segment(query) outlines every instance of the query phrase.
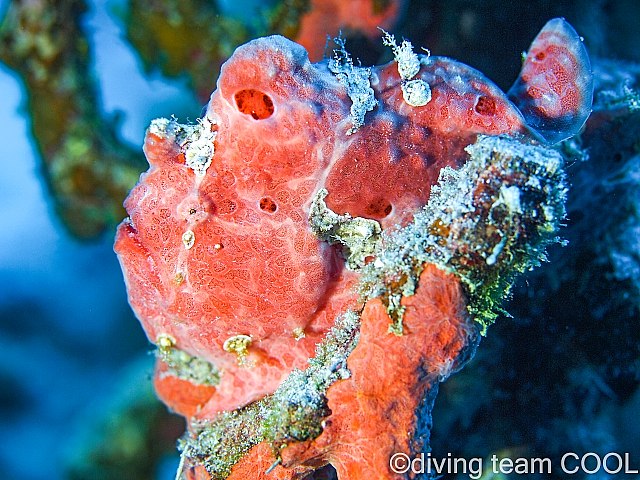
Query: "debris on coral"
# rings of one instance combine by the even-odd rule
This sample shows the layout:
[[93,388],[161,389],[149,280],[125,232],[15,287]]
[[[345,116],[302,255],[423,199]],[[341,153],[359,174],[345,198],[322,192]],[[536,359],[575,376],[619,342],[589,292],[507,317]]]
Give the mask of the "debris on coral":
[[[409,105],[417,107],[423,106],[431,100],[431,91],[429,85],[423,79],[414,79],[420,69],[420,60],[417,54],[413,50],[413,45],[407,40],[403,40],[401,46],[397,46],[394,36],[383,30],[383,45],[392,47],[394,55],[394,59],[398,66],[398,73],[403,81],[402,86],[403,96],[405,100]],[[431,53],[427,51],[428,56]]]
[[380,224],[372,219],[358,217],[352,218],[349,214],[339,215],[327,208],[324,198],[328,195],[327,189],[321,189],[314,198],[309,211],[309,226],[314,234],[320,239],[332,244],[343,244],[342,253],[346,261],[346,268],[353,270],[360,269],[365,266],[367,258],[376,256],[382,245]]
[[[335,60],[311,64],[303,47],[276,35],[241,45],[224,65],[197,134],[186,143],[184,132],[194,129],[171,120],[157,120],[147,134],[145,150],[150,166],[124,204],[130,216],[119,226],[115,248],[122,266],[132,307],[158,349],[171,347],[216,366],[216,386],[201,397],[203,382],[180,377],[180,387],[158,389],[163,400],[191,420],[182,448],[184,473],[191,478],[261,478],[267,470],[279,478],[298,478],[331,464],[340,478],[395,477],[388,464],[392,452],[415,453],[428,448],[430,412],[437,385],[472,357],[479,335],[494,318],[516,275],[538,264],[564,217],[565,186],[562,155],[535,140],[540,137],[502,91],[474,69],[443,57],[416,55],[418,69],[401,67],[398,61],[367,71],[376,105],[366,109],[354,122],[352,108],[359,98],[336,71],[336,63],[355,69],[342,45]],[[418,80],[429,86],[431,100],[416,107],[406,101],[405,82]],[[565,104],[556,135],[572,135],[584,121]],[[188,165],[188,145],[202,145],[208,165],[203,176]],[[569,51],[582,63],[584,47],[554,36],[559,52]],[[581,98],[592,99],[588,81],[570,85]],[[400,47],[395,47],[397,60],[414,59]],[[164,367],[158,371],[165,379],[173,375]],[[555,112],[539,112],[554,119]]]
[[358,67],[354,66],[352,58],[345,48],[345,44],[344,40],[340,38],[334,39],[340,48],[333,51],[334,55],[329,61],[328,68],[346,88],[349,97],[351,101],[351,118],[353,125],[347,132],[348,136],[354,133],[364,124],[364,118],[366,113],[374,109],[377,105],[373,89],[371,88],[370,81],[371,72],[369,68]]
[[[412,223],[388,236],[384,249],[360,280],[366,297],[406,296],[406,281],[414,288],[411,273],[418,265],[426,263],[434,264],[445,270],[455,272],[466,287],[469,297],[469,309],[485,329],[495,319],[501,301],[517,275],[545,260],[544,247],[553,240],[559,223],[565,216],[564,206],[566,190],[563,169],[563,157],[555,150],[530,144],[527,140],[501,136],[479,136],[478,140],[466,149],[470,156],[465,165],[458,170],[446,167],[441,170],[438,186],[434,186],[428,204],[415,215]],[[402,274],[403,282],[397,281]]]

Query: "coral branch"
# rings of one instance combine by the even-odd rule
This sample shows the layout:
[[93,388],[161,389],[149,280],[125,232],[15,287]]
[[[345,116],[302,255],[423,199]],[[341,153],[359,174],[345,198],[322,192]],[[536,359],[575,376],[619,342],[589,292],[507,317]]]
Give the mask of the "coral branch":
[[141,155],[119,142],[115,134],[115,125],[103,120],[100,115],[95,85],[90,74],[87,40],[80,29],[80,16],[87,8],[82,0],[39,1],[11,1],[0,29],[0,59],[19,73],[26,84],[28,95],[28,105],[32,118],[32,131],[44,160],[46,177],[53,195],[56,209],[70,231],[81,238],[94,238],[108,228],[112,228],[124,217],[122,202],[144,168],[144,161]]

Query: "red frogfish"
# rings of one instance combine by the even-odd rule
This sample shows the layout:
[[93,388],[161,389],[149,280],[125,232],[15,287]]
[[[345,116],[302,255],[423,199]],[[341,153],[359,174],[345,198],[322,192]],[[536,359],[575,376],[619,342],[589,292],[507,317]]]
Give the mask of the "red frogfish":
[[171,119],[156,119],[148,129],[144,148],[150,167],[124,203],[129,215],[118,228],[115,249],[123,270],[131,306],[158,350],[155,386],[162,401],[191,421],[182,448],[188,478],[303,478],[331,464],[340,479],[404,478],[389,464],[394,452],[415,453],[427,445],[432,387],[464,364],[472,355],[481,332],[492,319],[514,276],[538,263],[564,215],[565,185],[560,154],[546,146],[576,135],[590,113],[593,96],[588,54],[574,29],[561,18],[549,21],[532,44],[519,77],[507,95],[475,69],[450,59],[414,53],[412,45],[383,31],[383,42],[394,51],[393,63],[368,69],[356,65],[340,41],[331,58],[312,65],[302,47],[278,35],[254,40],[238,48],[224,66],[204,115],[196,125],[182,125]]

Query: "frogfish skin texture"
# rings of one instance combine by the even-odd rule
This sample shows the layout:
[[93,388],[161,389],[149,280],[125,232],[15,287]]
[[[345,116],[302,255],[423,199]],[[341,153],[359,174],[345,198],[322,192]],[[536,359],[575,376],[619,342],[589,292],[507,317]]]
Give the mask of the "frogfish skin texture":
[[[125,277],[130,304],[159,353],[155,383],[159,396],[174,410],[190,419],[192,426],[245,407],[275,392],[295,369],[304,371],[340,315],[356,311],[361,327],[343,361],[338,361],[331,372],[348,372],[324,390],[327,411],[320,433],[298,444],[282,441],[280,463],[266,478],[302,478],[316,467],[332,463],[340,478],[397,478],[387,467],[394,451],[419,451],[425,440],[416,437],[416,414],[436,382],[460,368],[477,342],[479,331],[459,271],[484,271],[507,261],[511,241],[500,228],[481,228],[485,243],[473,248],[456,224],[434,219],[420,235],[433,239],[433,247],[424,248],[410,269],[393,271],[391,255],[384,256],[390,236],[416,225],[415,215],[442,189],[443,173],[461,171],[471,158],[468,147],[486,136],[500,136],[543,147],[576,134],[590,113],[592,89],[588,56],[576,32],[562,19],[550,20],[533,43],[521,74],[507,96],[477,70],[447,58],[415,54],[406,40],[399,47],[387,32],[384,42],[394,50],[395,60],[386,66],[358,68],[343,47],[330,59],[312,65],[304,48],[280,36],[260,38],[238,48],[224,66],[203,118],[195,125],[182,125],[173,120],[157,119],[148,130],[144,148],[150,167],[124,203],[129,216],[118,228],[115,246]],[[515,171],[483,163],[470,204],[448,208],[495,223],[507,216],[533,218],[516,224],[520,242],[543,231],[530,222],[556,220],[548,208],[528,202],[528,175],[551,175],[556,167]],[[232,478],[260,478],[276,457],[256,433],[252,453],[237,461]],[[216,469],[191,463],[190,478],[207,478]],[[372,272],[378,267],[384,280],[375,289]],[[436,254],[446,247],[465,255]]]

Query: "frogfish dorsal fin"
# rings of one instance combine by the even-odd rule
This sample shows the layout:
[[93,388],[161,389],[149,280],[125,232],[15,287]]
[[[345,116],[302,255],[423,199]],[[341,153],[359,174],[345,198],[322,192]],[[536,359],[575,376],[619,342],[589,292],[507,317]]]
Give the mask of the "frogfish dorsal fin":
[[528,125],[539,134],[551,145],[572,136],[580,130],[591,112],[593,96],[593,83],[591,67],[588,55],[582,40],[572,26],[562,18],[554,18],[546,23],[531,45],[518,79],[508,92],[508,97],[522,112]]

